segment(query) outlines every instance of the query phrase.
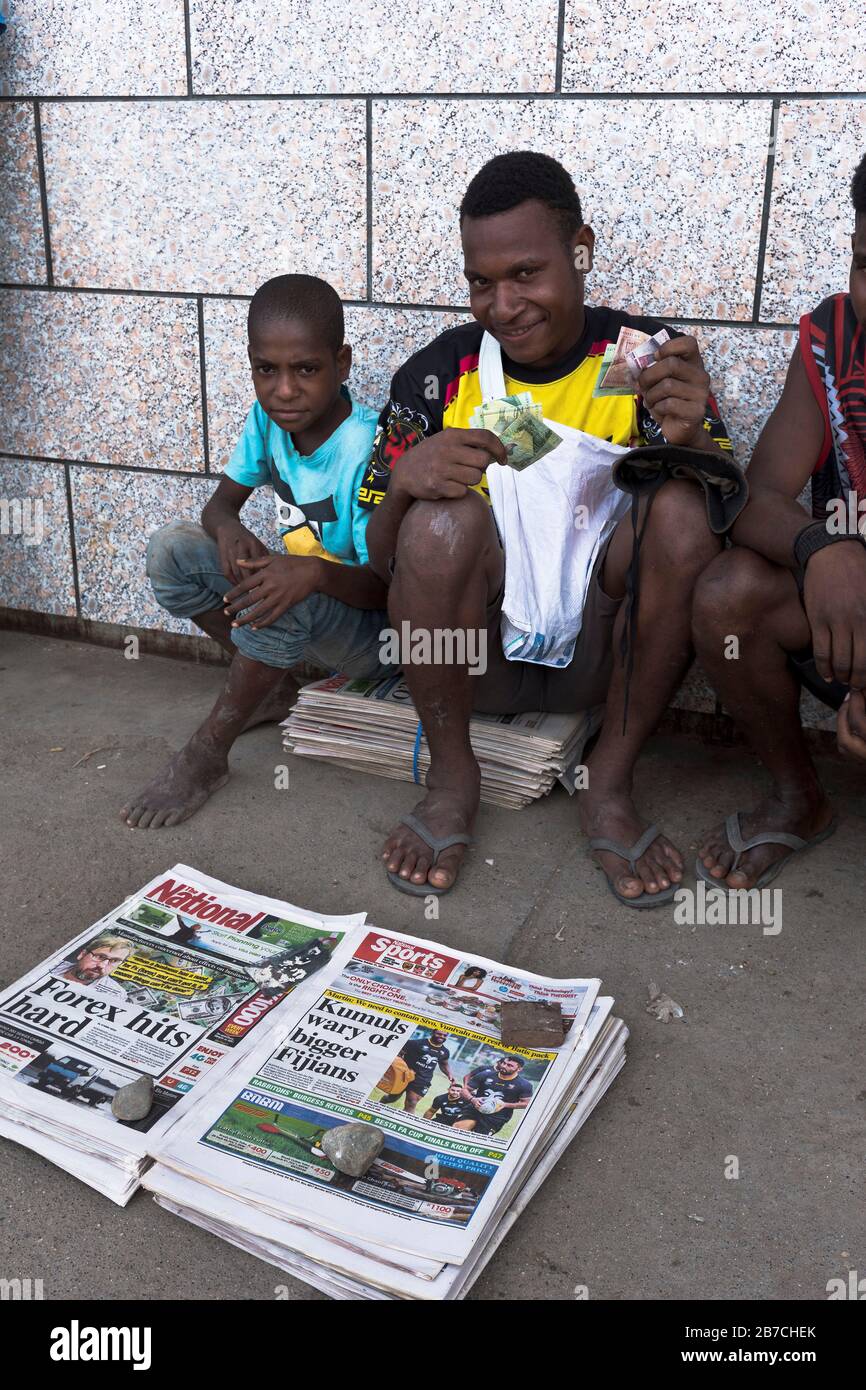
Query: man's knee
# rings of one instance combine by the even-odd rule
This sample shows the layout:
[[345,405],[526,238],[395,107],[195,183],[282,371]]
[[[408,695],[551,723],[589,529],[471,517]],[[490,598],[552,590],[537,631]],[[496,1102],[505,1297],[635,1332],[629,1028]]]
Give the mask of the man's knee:
[[744,624],[753,622],[756,614],[766,613],[777,606],[781,595],[784,571],[753,551],[739,546],[735,546],[719,554],[699,577],[696,587],[693,604],[693,621],[696,638],[707,632],[737,632]]
[[710,530],[704,492],[697,484],[686,480],[670,480],[661,487],[653,500],[648,528],[650,544],[656,553],[656,562],[684,574],[698,575],[717,554],[723,541]]
[[429,501],[417,499],[409,509],[401,525],[398,538],[395,571],[416,573],[428,580],[435,575],[445,575],[473,568],[477,565],[486,547],[496,535],[490,506],[477,493],[467,492],[462,498]]

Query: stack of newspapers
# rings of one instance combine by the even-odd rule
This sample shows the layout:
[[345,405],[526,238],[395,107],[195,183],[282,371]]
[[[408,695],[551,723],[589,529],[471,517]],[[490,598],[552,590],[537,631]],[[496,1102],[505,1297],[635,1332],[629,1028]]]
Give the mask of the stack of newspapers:
[[[612,1016],[613,999],[601,996],[599,979],[546,979],[426,940],[364,926],[349,932],[325,969],[288,1000],[278,1027],[161,1142],[143,1184],[165,1208],[338,1299],[461,1299],[625,1063],[626,1027]],[[560,1004],[565,1026],[559,1046],[505,1046],[500,1035],[502,1002],[540,1000]],[[361,1177],[338,1171],[329,1157],[328,1131],[354,1121],[381,1131],[382,1147]]]
[[[122,1205],[143,1185],[164,1208],[338,1299],[459,1300],[467,1291],[624,1064],[627,1033],[596,979],[545,978],[403,933],[379,931],[360,914],[328,918],[235,888],[176,864],[0,995],[0,1134],[24,1144]],[[531,1001],[559,1005],[563,1026],[548,1043],[526,1047],[503,1041],[502,1004]],[[348,1124],[363,1126],[364,1162],[347,1172],[329,1132]]]
[[[231,1068],[237,1065],[295,985],[324,965],[347,931],[363,922],[366,916],[322,917],[277,901],[248,895],[181,864],[158,877],[0,993],[0,1134],[35,1151],[123,1206],[131,1198],[150,1159],[148,1150]],[[123,1102],[123,1089],[137,1082],[153,1095],[140,1119],[119,1120],[113,1110]],[[280,985],[261,984],[261,971],[282,960]]]
[[[283,726],[283,746],[298,756],[310,757],[392,778],[423,783],[429,764],[429,750],[404,680],[399,674],[373,681],[336,675],[304,686]],[[558,779],[571,792],[586,742],[602,721],[600,709],[571,715],[528,713],[513,715],[473,715],[470,726],[471,741],[481,772],[481,800],[517,810],[549,792]]]

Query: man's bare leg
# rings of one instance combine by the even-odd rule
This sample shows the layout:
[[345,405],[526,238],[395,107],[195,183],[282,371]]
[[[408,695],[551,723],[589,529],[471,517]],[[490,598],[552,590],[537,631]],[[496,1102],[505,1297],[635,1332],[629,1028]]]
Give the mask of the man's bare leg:
[[171,827],[190,817],[228,778],[228,752],[252,716],[281,682],[286,674],[283,668],[268,666],[250,659],[235,650],[225,687],[207,718],[185,746],[146,787],[130,800],[121,812],[121,818],[132,828]]
[[[636,842],[648,825],[633,806],[632,791],[634,765],[646,740],[654,730],[683,677],[691,659],[691,610],[693,589],[698,576],[719,551],[722,542],[708,530],[704,493],[690,482],[667,482],[655,496],[641,547],[639,608],[626,730],[623,734],[624,670],[619,654],[625,612],[621,609],[614,628],[614,665],[600,737],[588,761],[588,788],[580,796],[580,820],[587,837],[606,837],[627,846]],[[683,857],[664,836],[659,836],[637,863],[637,876],[632,876],[622,858],[605,851],[594,851],[614,887],[626,898],[659,892],[682,879]],[[629,516],[620,521],[607,553],[602,581],[603,590],[613,599],[623,596],[634,536]]]
[[[504,561],[490,510],[482,499],[471,492],[459,499],[433,502],[415,501],[408,511],[399,531],[395,571],[389,594],[389,616],[398,633],[404,620],[410,621],[413,630],[457,629],[486,631],[486,608],[501,586]],[[437,839],[471,830],[479,803],[480,774],[468,733],[473,700],[472,680],[467,665],[408,665],[403,672],[429,744],[431,763],[426,779],[427,793],[413,812]],[[389,871],[420,885],[426,882],[441,890],[452,886],[465,850],[460,844],[444,851],[434,868],[430,848],[408,827],[399,823],[388,838],[382,853]]]
[[[801,651],[811,643],[810,629],[792,573],[749,550],[737,547],[719,556],[700,579],[694,601],[694,639],[699,658],[727,711],[735,720],[774,781],[772,791],[749,813],[740,816],[743,839],[771,830],[790,832],[809,840],[832,820],[832,810],[821,786],[805,740],[799,713],[800,686],[788,663],[788,653]],[[749,889],[771,864],[792,852],[784,846],[762,845],[744,854],[736,874],[728,872],[735,856],[722,825],[716,826],[703,840],[698,854],[709,873],[733,889]],[[725,659],[726,640],[733,635],[739,640],[739,658]]]
[[[261,704],[250,716],[241,733],[266,722],[280,722],[286,718],[296,698],[299,685],[291,671],[283,671],[282,678],[264,698]],[[233,660],[238,650],[231,641],[231,620],[221,607],[198,614],[191,620],[222,647]]]

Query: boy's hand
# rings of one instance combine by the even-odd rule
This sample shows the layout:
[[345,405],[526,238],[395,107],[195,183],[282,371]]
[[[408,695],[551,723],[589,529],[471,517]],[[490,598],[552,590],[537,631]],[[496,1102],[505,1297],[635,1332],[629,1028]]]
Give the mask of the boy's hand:
[[656,361],[639,374],[637,384],[645,403],[670,444],[699,448],[706,447],[710,437],[704,427],[710,392],[710,378],[704,367],[696,338],[689,336],[680,336],[661,344]]
[[242,561],[265,557],[270,553],[265,545],[239,521],[231,521],[220,524],[217,528],[215,537],[218,546],[221,570],[225,578],[236,584],[244,577],[245,571],[239,567]]
[[823,680],[833,679],[860,689],[866,686],[866,547],[859,539],[826,546],[811,557],[806,567],[803,600],[812,634],[812,644],[816,668]]
[[866,763],[866,701],[863,690],[853,690],[841,706],[837,718],[837,744],[840,752],[846,757]]
[[263,558],[243,559],[238,562],[246,576],[224,596],[225,612],[232,620],[233,627],[251,624],[254,630],[272,624],[285,612],[318,590],[322,564],[330,563],[315,557],[266,554]]
[[504,465],[507,461],[507,453],[501,441],[489,430],[448,428],[422,441],[408,450],[395,462],[391,484],[406,495],[419,500],[436,500],[463,497],[470,487],[479,483],[490,460]]

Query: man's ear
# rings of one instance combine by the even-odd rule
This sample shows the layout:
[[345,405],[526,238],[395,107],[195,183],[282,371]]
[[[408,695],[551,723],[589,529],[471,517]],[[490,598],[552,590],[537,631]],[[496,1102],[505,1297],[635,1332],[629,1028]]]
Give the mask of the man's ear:
[[350,344],[346,343],[338,350],[336,357],[339,378],[342,384],[346,382],[350,374],[352,363],[352,349]]
[[594,243],[595,239],[593,231],[589,224],[585,224],[573,235],[571,245],[575,268],[579,273],[585,273],[591,270],[593,266]]
[[247,344],[247,354],[250,365],[252,368],[252,353],[251,348],[249,342]]

